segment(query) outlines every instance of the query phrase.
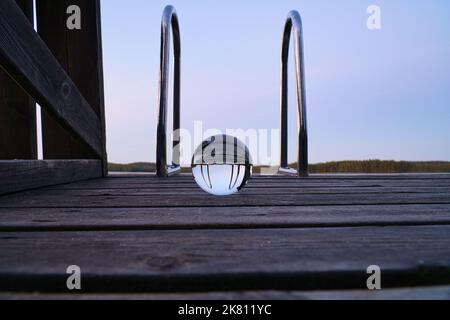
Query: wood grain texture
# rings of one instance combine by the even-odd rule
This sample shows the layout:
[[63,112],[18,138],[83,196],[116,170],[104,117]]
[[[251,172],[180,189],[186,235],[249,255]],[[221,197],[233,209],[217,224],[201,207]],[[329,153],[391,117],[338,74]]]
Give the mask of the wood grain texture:
[[[246,187],[246,189],[257,188],[297,188],[336,187],[443,187],[450,187],[450,174],[434,175],[419,175],[393,175],[392,177],[379,175],[361,175],[348,177],[344,176],[324,176],[318,175],[303,179],[275,176],[253,176]],[[106,179],[73,184],[57,188],[72,189],[148,189],[173,188],[175,189],[186,188],[198,188],[191,174],[183,174],[183,175],[171,177],[164,179],[158,178],[153,175],[123,176],[113,175]]]
[[0,195],[44,186],[52,185],[87,179],[97,178],[102,175],[100,160],[76,160],[54,161],[49,160],[43,161],[33,160],[35,161],[0,161],[0,176],[1,180],[0,189]]
[[[267,187],[263,188],[262,186],[253,188],[245,188],[240,193],[244,195],[278,195],[282,196],[288,194],[294,195],[295,194],[398,194],[407,193],[411,194],[416,193],[442,193],[446,194],[450,193],[450,186],[440,187],[382,187],[319,187],[311,188],[285,187]],[[59,190],[56,188],[52,188],[52,194],[60,194],[68,196],[144,196],[160,195],[163,196],[171,193],[171,186],[148,188],[103,188],[99,187],[94,189],[90,188],[86,189],[65,189]],[[176,194],[181,197],[193,195],[203,195],[204,191],[195,185],[190,186],[176,188]],[[30,192],[26,195],[34,194]]]
[[66,267],[75,264],[82,268],[84,292],[146,292],[177,291],[232,290],[299,290],[366,289],[367,267],[374,264],[381,266],[384,288],[403,286],[450,284],[450,226],[431,226],[409,227],[396,227],[319,228],[311,229],[279,229],[152,231],[54,232],[26,232],[16,233],[2,232],[0,236],[0,286],[3,290],[66,291]]
[[163,208],[170,207],[196,207],[200,206],[207,207],[239,207],[243,206],[252,207],[277,206],[298,206],[343,205],[382,205],[405,204],[450,204],[450,193],[410,193],[388,194],[288,194],[283,196],[277,195],[256,195],[238,194],[230,197],[220,198],[205,194],[185,195],[177,195],[169,191],[164,195],[129,196],[93,195],[62,197],[49,192],[37,195],[13,195],[0,198],[0,207],[19,208],[67,208],[71,207],[80,208],[128,208],[157,207]]
[[[358,188],[362,190],[366,188],[403,188],[401,187],[410,188],[449,188],[450,182],[445,180],[375,180],[371,181],[365,180],[357,180],[337,181],[333,180],[327,181],[322,180],[294,181],[288,181],[284,182],[280,181],[272,180],[261,182],[251,179],[244,190],[263,189],[269,188],[273,190],[295,189],[300,190],[312,190],[320,188],[328,188],[332,189],[347,188]],[[47,188],[54,190],[112,190],[116,189],[125,191],[128,189],[138,189],[149,192],[164,189],[171,189],[176,190],[181,189],[186,190],[199,188],[192,178],[176,182],[160,182],[154,178],[149,178],[145,181],[138,183],[127,181],[120,182],[113,179],[106,179],[87,181],[60,186],[56,188]]]
[[0,64],[13,79],[44,108],[65,127],[88,145],[97,156],[101,157],[102,151],[101,123],[99,118],[60,65],[42,40],[37,34],[28,20],[13,0],[1,0],[0,5]]
[[[89,104],[101,120],[102,152],[102,160],[105,167],[107,163],[105,144],[105,132],[103,75],[100,6],[100,0],[76,0],[72,1],[62,0],[58,1],[48,0],[37,0],[36,4],[38,21],[37,26],[39,34]],[[45,159],[86,159],[95,157],[85,146],[75,139],[44,111],[42,115],[43,139],[43,150]],[[82,14],[80,30],[70,30],[66,27],[67,9],[70,5],[76,5],[80,7]]]
[[[282,175],[253,175],[251,179],[260,180],[275,179],[281,181],[292,181],[315,180],[378,180],[383,179],[396,180],[401,179],[405,180],[416,179],[441,179],[450,180],[450,173],[410,173],[388,174],[369,174],[361,173],[359,174],[311,174],[307,177],[301,178]],[[142,179],[157,177],[152,173],[117,173],[110,173],[110,177],[116,179],[130,179],[134,182],[138,182]],[[160,178],[161,181],[175,181],[182,180],[188,177],[192,177],[192,173],[181,173],[181,174],[168,177],[169,178]]]
[[142,177],[107,178],[80,182],[37,191],[30,191],[0,199],[0,207],[21,208],[138,208],[151,207],[155,208],[186,207],[237,207],[320,206],[387,205],[422,204],[450,204],[450,182],[449,175],[434,176],[430,175],[420,180],[420,175],[412,176],[408,179],[395,177],[391,179],[384,177],[380,180],[359,178],[355,179],[335,179],[319,177],[304,179],[273,177],[255,177],[241,193],[228,197],[215,197],[201,191],[189,175],[185,175],[172,179],[161,179],[154,176]]
[[[37,298],[53,296],[66,299],[66,267],[75,263],[81,267],[83,276],[83,293],[87,299],[115,297],[127,298],[142,297],[150,299],[189,299],[193,297],[207,299],[263,299],[267,296],[273,299],[347,299],[360,298],[389,299],[403,296],[446,298],[450,281],[450,175],[374,176],[345,177],[317,176],[306,179],[295,179],[283,177],[254,177],[244,192],[231,197],[217,198],[201,193],[190,175],[183,175],[172,179],[159,179],[153,176],[127,176],[97,179],[44,188],[0,197],[0,289],[5,292],[5,299],[19,299],[29,291],[38,291]],[[369,295],[365,288],[367,277],[366,268],[373,264],[380,265],[382,273],[383,294]],[[440,285],[439,289],[422,287]]]
[[237,207],[232,209],[220,207],[206,208],[202,207],[186,208],[60,208],[0,208],[0,231],[49,231],[118,230],[173,230],[182,229],[273,228],[305,228],[359,226],[428,225],[450,224],[450,205],[399,205],[385,206],[373,205],[371,206],[319,206],[257,207]]
[[[36,111],[36,107],[35,103],[26,92],[11,79],[6,72],[0,69],[0,160],[27,159],[37,159]],[[33,22],[33,0],[16,0],[16,2],[30,22]]]

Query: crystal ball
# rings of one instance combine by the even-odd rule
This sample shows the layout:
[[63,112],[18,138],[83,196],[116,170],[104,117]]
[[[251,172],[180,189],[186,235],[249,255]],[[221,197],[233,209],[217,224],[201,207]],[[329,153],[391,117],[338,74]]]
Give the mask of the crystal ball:
[[252,168],[253,164],[249,150],[245,144],[235,137],[223,134],[210,137],[203,141],[197,148],[194,153],[191,166],[194,178],[199,187],[208,193],[218,196],[225,196],[235,194],[243,189],[252,175]]

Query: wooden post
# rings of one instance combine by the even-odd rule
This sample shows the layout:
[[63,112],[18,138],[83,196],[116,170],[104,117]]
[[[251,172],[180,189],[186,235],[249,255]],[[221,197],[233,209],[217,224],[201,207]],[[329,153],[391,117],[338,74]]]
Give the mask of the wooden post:
[[[104,98],[101,29],[100,0],[36,0],[38,33],[47,45],[93,109],[99,117],[102,125],[102,151],[103,173],[107,175],[107,160],[105,142],[105,131]],[[91,159],[96,158],[87,146],[71,135],[44,111],[42,111],[43,151],[45,159]],[[77,5],[81,10],[81,29],[69,30],[66,25],[68,17],[67,8],[72,5]]]
[[[19,159],[28,160],[33,159],[37,159],[36,116],[36,105],[32,98],[0,68],[0,159],[6,160]],[[33,25],[33,0],[15,0],[31,23]]]

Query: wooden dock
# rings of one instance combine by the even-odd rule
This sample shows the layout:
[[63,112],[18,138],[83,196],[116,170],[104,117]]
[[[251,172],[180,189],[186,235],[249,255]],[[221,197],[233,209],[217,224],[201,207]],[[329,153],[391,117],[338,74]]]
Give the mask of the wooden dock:
[[[190,175],[161,178],[138,175],[109,176],[107,166],[100,0],[73,0],[83,13],[83,27],[79,30],[67,30],[64,20],[67,2],[50,0],[0,0],[0,299],[58,298],[83,299],[112,298],[135,299],[384,299],[409,298],[450,299],[450,174],[408,175],[369,175],[313,176],[305,178],[255,176],[242,193],[224,198],[210,196],[200,190]],[[373,265],[380,266],[382,291],[367,290],[367,268]],[[81,269],[81,291],[69,291],[67,287],[67,267],[75,265]],[[37,160],[36,102],[42,107],[43,161]],[[303,175],[307,173],[306,131],[300,135],[300,159],[305,163]],[[282,110],[287,110],[286,91],[282,91]],[[38,33],[32,26],[36,16]],[[286,149],[280,155],[287,162]],[[157,157],[164,166],[163,157]]]
[[[371,299],[394,298],[450,298],[450,174],[430,175],[370,175],[314,176],[305,179],[255,176],[241,194],[223,198],[210,196],[199,189],[189,174],[162,180],[152,176],[115,176],[54,186],[7,195],[0,198],[0,298],[72,298],[241,299],[366,298]],[[76,294],[66,289],[66,267],[77,264],[82,270],[82,290]],[[369,291],[366,286],[367,268],[370,264],[381,267],[382,291]]]

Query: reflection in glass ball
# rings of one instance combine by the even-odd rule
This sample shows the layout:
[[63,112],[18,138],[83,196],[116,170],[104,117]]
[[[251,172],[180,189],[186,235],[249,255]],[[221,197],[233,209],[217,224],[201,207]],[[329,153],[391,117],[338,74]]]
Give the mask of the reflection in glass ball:
[[230,195],[238,192],[244,188],[252,173],[252,160],[248,149],[246,145],[236,138],[228,135],[217,135],[204,140],[200,146],[196,149],[192,159],[192,170],[196,183],[205,191],[213,195],[222,196]]

